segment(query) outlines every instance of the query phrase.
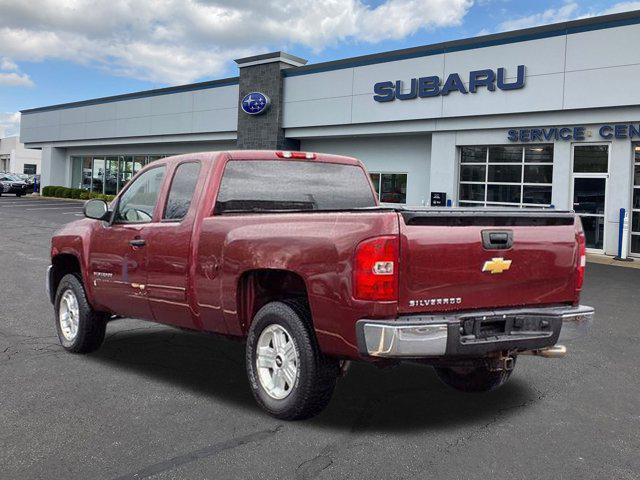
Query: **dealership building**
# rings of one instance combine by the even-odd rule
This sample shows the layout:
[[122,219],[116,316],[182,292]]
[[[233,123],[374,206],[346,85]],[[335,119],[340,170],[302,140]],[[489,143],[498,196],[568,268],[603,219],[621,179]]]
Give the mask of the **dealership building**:
[[279,51],[238,60],[238,77],[32,109],[22,112],[21,139],[28,148],[42,149],[42,184],[61,185],[114,194],[146,163],[170,154],[227,149],[274,149],[312,151],[356,156],[366,165],[382,201],[410,205],[501,206],[575,209],[582,217],[590,250],[616,255],[619,241],[620,208],[629,212],[629,242],[632,255],[640,253],[640,13],[636,11],[310,65],[303,59]]

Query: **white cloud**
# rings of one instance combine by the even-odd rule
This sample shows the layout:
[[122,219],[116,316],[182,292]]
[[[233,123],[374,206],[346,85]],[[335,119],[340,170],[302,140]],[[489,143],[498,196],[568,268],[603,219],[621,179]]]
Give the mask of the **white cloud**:
[[527,16],[509,20],[502,22],[499,26],[499,30],[504,31],[516,30],[535,26],[555,23],[567,21],[575,17],[579,9],[577,2],[566,3],[566,4],[559,8],[551,8],[544,11]]
[[640,9],[640,1],[628,1],[624,2],[618,3],[607,9],[598,14],[603,15],[623,12],[626,11],[636,10]]
[[8,58],[4,57],[0,58],[0,70],[5,71],[16,71],[19,69],[16,63],[12,60]]
[[31,87],[35,85],[27,74],[21,73],[19,67],[12,59],[5,57],[0,57],[0,85],[9,86]]
[[343,41],[374,43],[390,39],[400,39],[424,29],[459,25],[472,4],[474,0],[386,0],[373,8],[362,0],[92,0],[0,0],[0,54],[17,61],[30,60],[60,59],[107,69],[115,74],[164,83],[183,83],[202,77],[218,75],[227,68],[231,59],[275,49],[289,49],[296,44],[318,51]]
[[34,83],[27,74],[22,74],[14,72],[0,72],[0,85],[9,86],[34,87]]
[[4,113],[0,112],[0,137],[6,136],[19,135],[20,119],[20,112],[10,112]]
[[556,23],[577,19],[623,12],[640,9],[640,1],[633,1],[619,2],[604,10],[585,10],[581,8],[578,2],[572,1],[568,1],[558,8],[552,8],[526,16],[507,20],[498,25],[497,31],[508,31],[541,25]]

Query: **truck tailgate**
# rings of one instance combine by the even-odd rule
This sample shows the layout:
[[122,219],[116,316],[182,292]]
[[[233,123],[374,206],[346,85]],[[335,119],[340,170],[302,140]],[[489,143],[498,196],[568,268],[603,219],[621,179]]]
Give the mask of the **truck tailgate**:
[[443,209],[435,211],[405,210],[399,214],[400,236],[399,312],[404,313],[430,312],[571,303],[575,300],[575,269],[577,258],[575,215],[569,212],[514,210]]

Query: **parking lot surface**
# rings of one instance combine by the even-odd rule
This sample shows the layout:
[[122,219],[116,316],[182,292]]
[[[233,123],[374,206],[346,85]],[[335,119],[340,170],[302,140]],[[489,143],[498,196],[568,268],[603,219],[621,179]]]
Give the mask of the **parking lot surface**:
[[65,353],[55,337],[52,308],[43,291],[51,235],[61,224],[80,218],[82,203],[6,196],[0,198],[0,275],[0,479],[120,479],[124,478],[191,479],[405,478],[472,479],[640,479],[640,270],[589,264],[582,303],[596,307],[598,317],[591,337],[570,347],[566,359],[519,358],[513,377],[501,390],[485,394],[462,394],[442,385],[429,367],[408,364],[384,370],[357,363],[339,383],[329,409],[311,421],[288,423],[269,417],[254,404],[244,373],[244,344],[133,320],[110,322],[103,349],[86,357]]

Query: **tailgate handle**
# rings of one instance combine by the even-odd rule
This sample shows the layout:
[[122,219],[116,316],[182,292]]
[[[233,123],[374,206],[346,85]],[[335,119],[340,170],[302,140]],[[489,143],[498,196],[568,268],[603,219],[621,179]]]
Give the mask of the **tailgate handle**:
[[512,247],[513,243],[513,232],[510,230],[502,230],[498,231],[484,230],[480,233],[482,234],[483,246],[486,249],[507,249]]

